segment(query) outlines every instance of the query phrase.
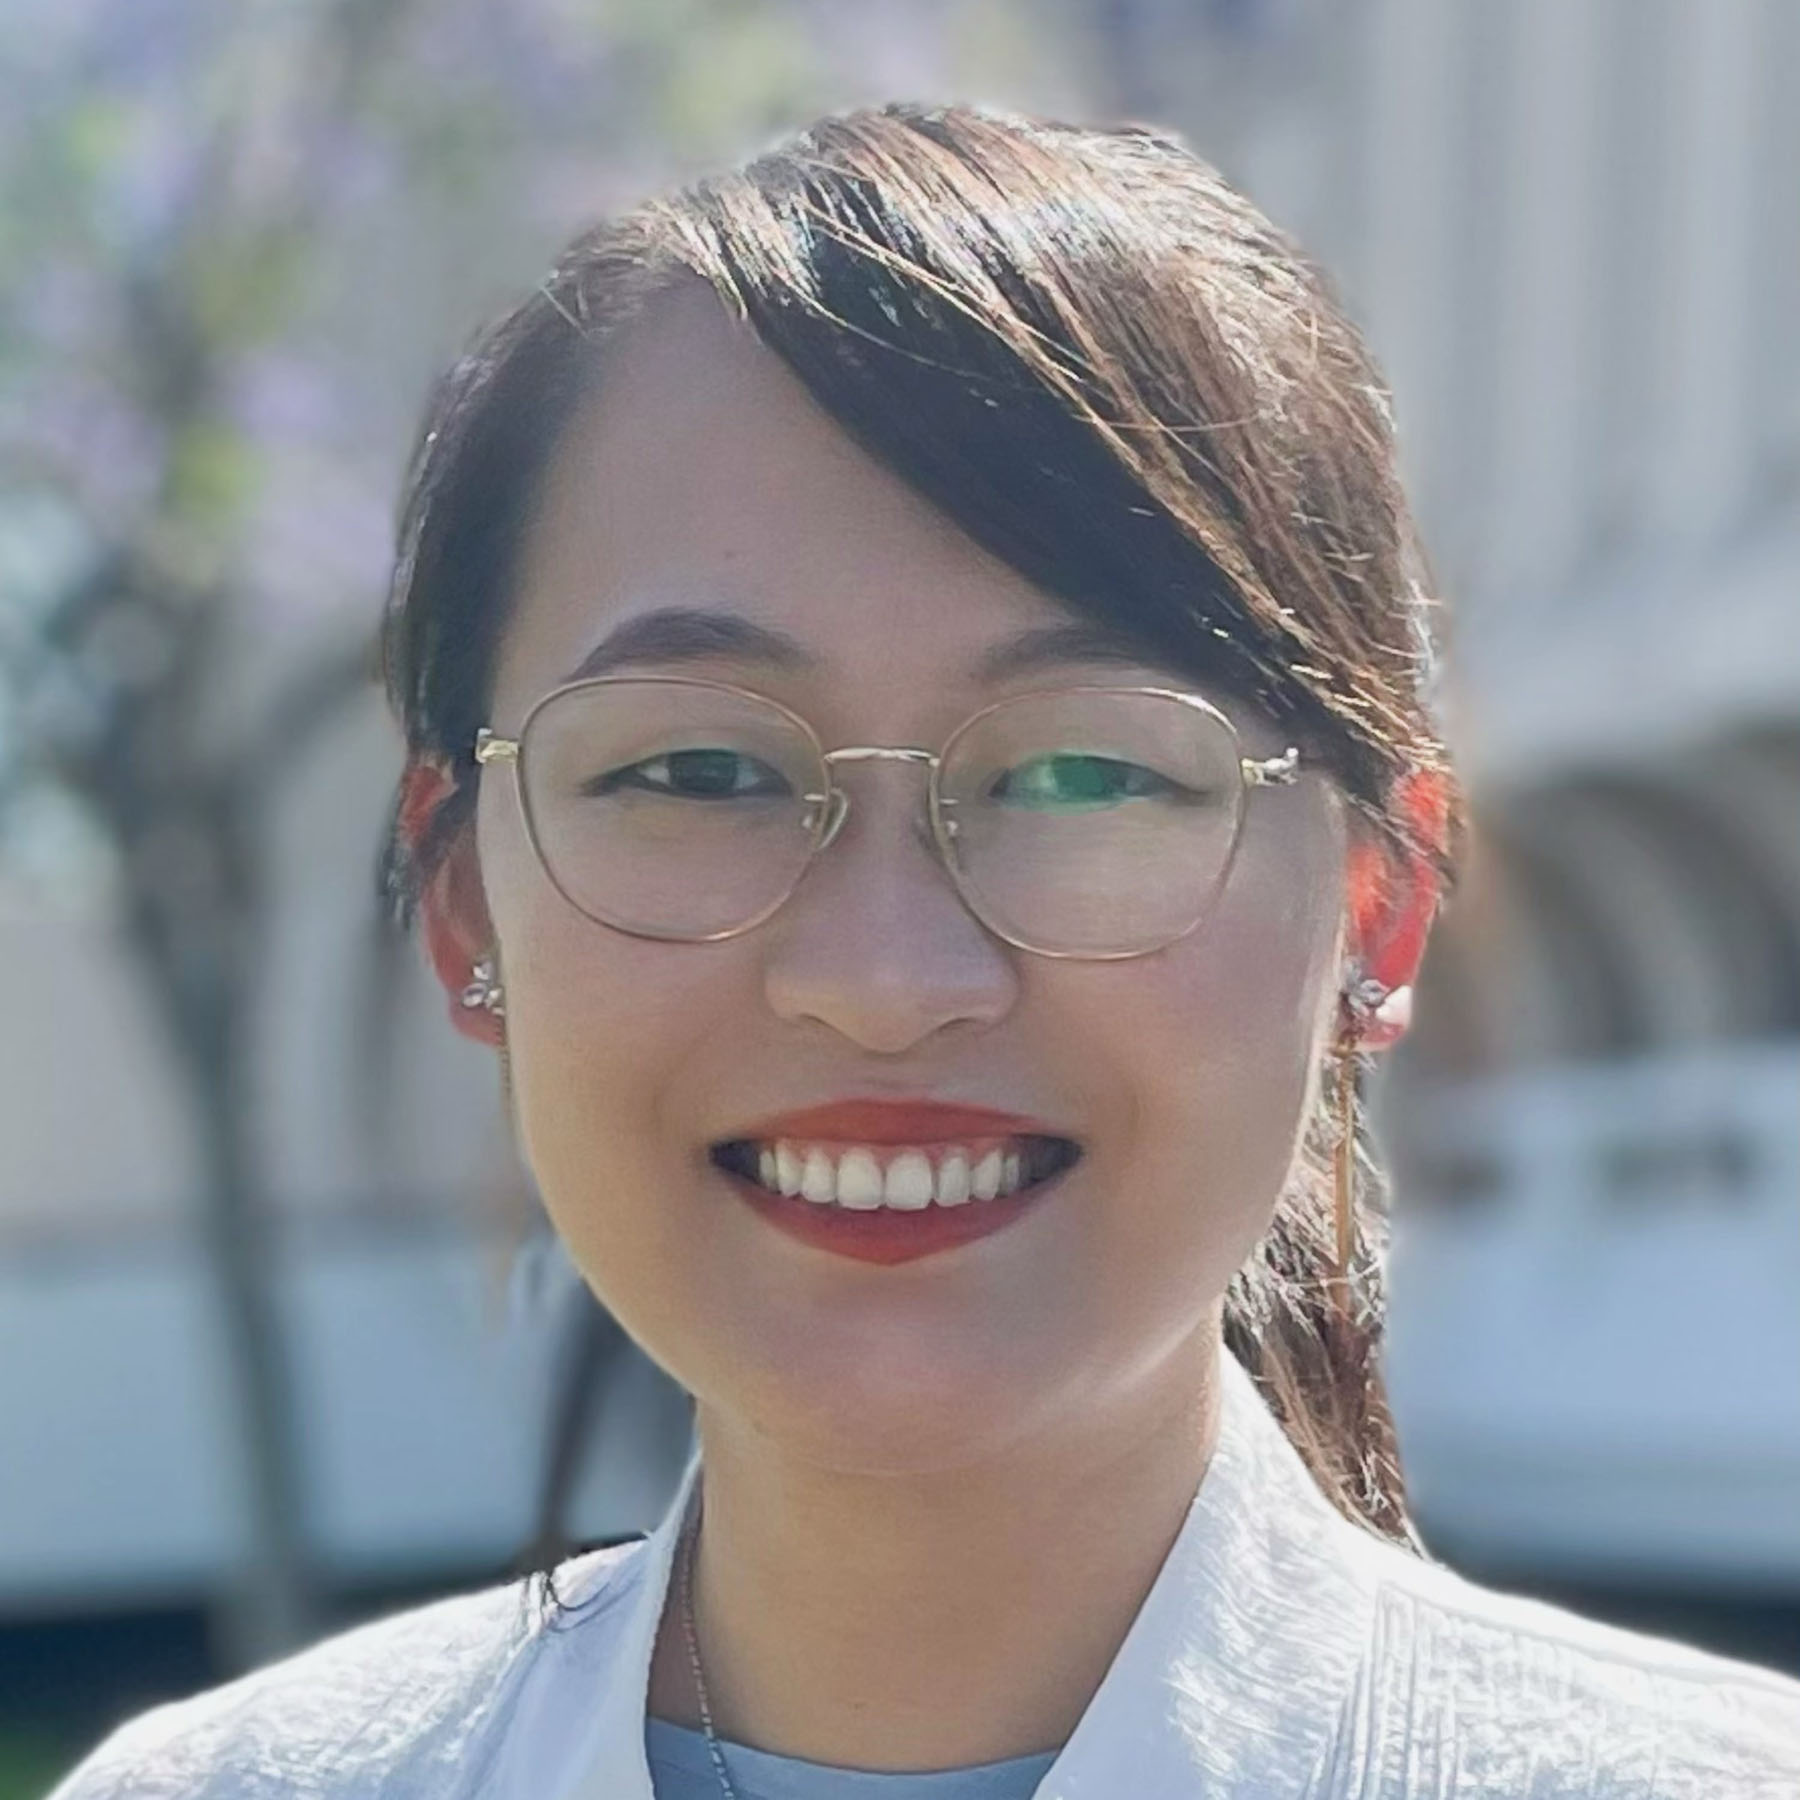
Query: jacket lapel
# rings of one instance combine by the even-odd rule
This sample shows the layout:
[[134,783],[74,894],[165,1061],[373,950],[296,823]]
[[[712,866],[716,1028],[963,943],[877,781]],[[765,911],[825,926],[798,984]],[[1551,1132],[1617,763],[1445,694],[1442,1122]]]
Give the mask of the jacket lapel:
[[1220,1436],[1183,1527],[1124,1642],[1057,1761],[1036,1791],[1036,1800],[1100,1800],[1130,1793],[1137,1800],[1273,1800],[1328,1792],[1323,1781],[1373,1633],[1380,1542],[1340,1516],[1325,1498],[1240,1364],[1222,1352]]
[[696,1445],[662,1520],[618,1577],[632,1584],[606,1618],[593,1620],[595,1627],[610,1625],[614,1636],[606,1655],[607,1678],[600,1687],[591,1740],[597,1748],[594,1759],[572,1800],[654,1800],[645,1747],[648,1686],[654,1645],[670,1584],[675,1548],[702,1465]]

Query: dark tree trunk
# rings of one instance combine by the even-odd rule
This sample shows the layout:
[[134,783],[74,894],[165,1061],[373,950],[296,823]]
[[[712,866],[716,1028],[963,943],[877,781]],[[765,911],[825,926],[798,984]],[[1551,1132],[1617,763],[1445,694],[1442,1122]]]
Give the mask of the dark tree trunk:
[[258,1172],[251,1081],[255,990],[261,965],[253,858],[238,810],[221,798],[176,839],[138,843],[132,874],[131,930],[139,964],[149,976],[186,1083],[200,1151],[199,1225],[229,1416],[228,1440],[238,1453],[233,1479],[243,1524],[239,1553],[213,1606],[212,1637],[219,1664],[236,1673],[306,1642],[317,1622],[303,1516],[298,1421],[291,1361],[281,1315],[274,1219]]

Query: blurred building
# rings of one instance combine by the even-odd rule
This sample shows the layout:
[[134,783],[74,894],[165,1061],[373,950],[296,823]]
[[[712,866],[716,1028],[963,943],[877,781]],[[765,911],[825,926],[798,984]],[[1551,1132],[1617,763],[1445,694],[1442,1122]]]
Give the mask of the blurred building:
[[[1466,888],[1441,928],[1422,989],[1419,1030],[1395,1060],[1384,1121],[1400,1176],[1390,1366],[1415,1502],[1441,1546],[1490,1566],[1723,1594],[1800,1593],[1800,333],[1800,10],[1776,0],[1501,0],[1477,8],[1401,0],[1346,7],[1295,3],[1237,7],[1228,51],[1211,50],[1210,90],[1231,95],[1225,164],[1334,271],[1392,379],[1409,478],[1454,611],[1449,721],[1476,797],[1478,840]],[[1207,133],[1208,113],[1182,107],[1182,6],[1136,7],[1142,103]]]

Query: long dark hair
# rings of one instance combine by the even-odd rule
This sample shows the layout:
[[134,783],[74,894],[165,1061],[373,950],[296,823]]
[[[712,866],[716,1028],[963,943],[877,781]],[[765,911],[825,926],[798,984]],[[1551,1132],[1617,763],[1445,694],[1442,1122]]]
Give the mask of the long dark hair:
[[[411,757],[448,768],[455,785],[422,832],[392,837],[385,889],[403,920],[439,856],[470,819],[478,775],[470,749],[486,705],[520,534],[562,425],[603,378],[607,338],[676,284],[701,280],[782,359],[841,428],[982,545],[1075,612],[1099,620],[1154,662],[1253,702],[1331,769],[1366,830],[1453,881],[1463,810],[1430,704],[1437,632],[1424,559],[1396,472],[1391,420],[1379,373],[1317,271],[1239,194],[1171,135],[1135,126],[1097,130],[961,107],[894,105],[825,119],[749,162],[599,225],[573,241],[539,289],[482,333],[437,389],[410,473],[385,633],[386,681]],[[1381,1208],[1365,1208],[1351,1289],[1336,1280],[1330,1180],[1336,1083],[1356,1079],[1353,1059],[1322,1071],[1318,1108],[1269,1231],[1226,1295],[1226,1342],[1252,1374],[1324,1491],[1349,1518],[1415,1548],[1379,1366]],[[1402,801],[1403,778],[1425,771],[1443,802],[1429,819]],[[1380,1176],[1364,1148],[1365,1183]]]

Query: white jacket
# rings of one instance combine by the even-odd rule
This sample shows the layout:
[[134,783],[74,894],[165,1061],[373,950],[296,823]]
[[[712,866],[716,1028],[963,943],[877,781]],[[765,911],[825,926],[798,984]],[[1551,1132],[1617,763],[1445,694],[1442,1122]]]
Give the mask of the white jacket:
[[[1800,1800],[1800,1682],[1484,1589],[1348,1524],[1323,1497],[1242,1368],[1225,1356],[1220,1441],[1181,1531],[1114,1662],[1037,1793],[1037,1800],[1699,1800]],[[646,1540],[570,1560],[558,1575],[568,1614],[544,1619],[519,1583],[427,1605],[340,1635],[284,1662],[123,1725],[71,1775],[50,1800],[474,1800],[653,1800],[643,1745],[648,1671],[680,1520],[700,1468],[694,1459],[660,1527]]]

